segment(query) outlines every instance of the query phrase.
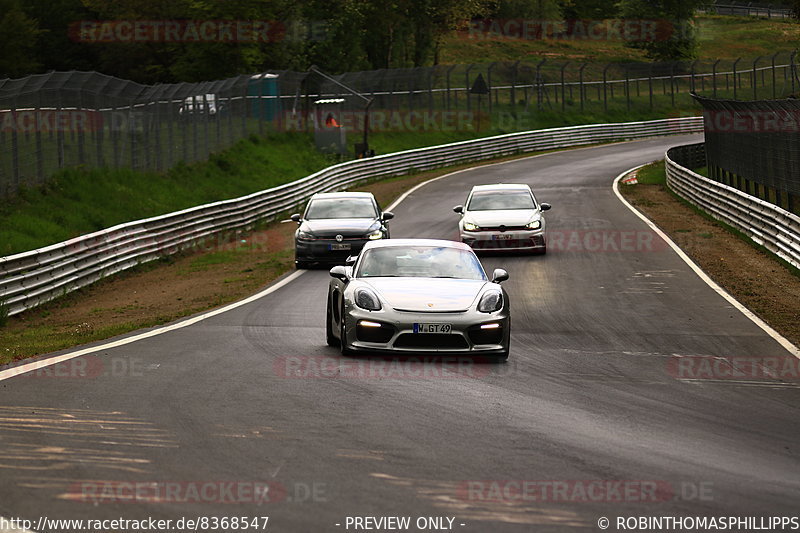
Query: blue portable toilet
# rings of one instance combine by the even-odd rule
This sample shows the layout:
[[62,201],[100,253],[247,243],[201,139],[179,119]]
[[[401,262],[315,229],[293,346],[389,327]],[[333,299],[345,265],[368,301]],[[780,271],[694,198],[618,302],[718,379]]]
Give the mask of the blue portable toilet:
[[280,95],[278,83],[279,75],[263,73],[251,76],[248,82],[248,87],[247,94],[250,101],[251,116],[265,121],[270,121],[279,116],[281,110]]

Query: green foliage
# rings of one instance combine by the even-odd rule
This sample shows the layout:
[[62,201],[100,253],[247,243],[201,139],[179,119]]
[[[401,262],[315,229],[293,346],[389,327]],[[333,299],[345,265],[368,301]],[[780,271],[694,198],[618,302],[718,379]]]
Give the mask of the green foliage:
[[626,45],[630,47],[644,50],[648,58],[655,61],[679,61],[693,58],[696,54],[697,40],[693,18],[696,11],[705,4],[705,0],[667,0],[660,2],[655,2],[651,0],[622,0],[618,3],[621,18],[628,19],[658,21],[657,39],[651,40],[637,40],[627,41]]
[[0,78],[7,77],[18,77],[37,70],[39,66],[34,53],[37,38],[41,32],[35,20],[27,16],[23,10],[19,0],[0,0],[0,51]]

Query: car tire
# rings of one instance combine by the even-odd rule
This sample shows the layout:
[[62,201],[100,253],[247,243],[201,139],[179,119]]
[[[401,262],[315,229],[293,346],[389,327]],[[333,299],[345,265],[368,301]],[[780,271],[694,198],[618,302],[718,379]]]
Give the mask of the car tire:
[[354,354],[354,353],[351,349],[347,347],[345,331],[345,324],[346,322],[344,306],[342,308],[340,315],[340,343],[339,343],[342,356],[350,356]]
[[340,341],[333,335],[332,316],[332,295],[329,290],[326,317],[326,339],[327,345],[333,347],[337,347],[340,345]]

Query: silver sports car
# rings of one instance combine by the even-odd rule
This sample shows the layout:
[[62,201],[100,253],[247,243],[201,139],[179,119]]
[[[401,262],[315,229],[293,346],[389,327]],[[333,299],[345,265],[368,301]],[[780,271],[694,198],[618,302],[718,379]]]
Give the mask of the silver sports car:
[[479,260],[469,246],[454,241],[419,239],[390,239],[368,242],[352,266],[335,266],[330,271],[331,279],[328,293],[326,331],[328,345],[340,346],[344,356],[359,352],[386,351],[408,353],[434,352],[453,354],[466,353],[508,359],[510,339],[510,313],[508,296],[499,283],[509,278],[506,270],[496,269],[489,281]]

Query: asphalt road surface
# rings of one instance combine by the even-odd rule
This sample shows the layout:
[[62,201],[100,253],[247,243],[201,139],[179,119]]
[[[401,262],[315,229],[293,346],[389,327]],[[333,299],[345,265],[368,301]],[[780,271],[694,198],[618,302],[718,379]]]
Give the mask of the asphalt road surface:
[[[147,519],[173,520],[167,531],[212,530],[212,517],[248,517],[250,529],[278,532],[373,531],[599,531],[608,517],[611,531],[619,531],[618,517],[755,517],[800,515],[800,397],[797,381],[731,372],[722,358],[757,359],[766,365],[793,360],[788,352],[701,280],[647,225],[621,204],[611,189],[612,178],[632,166],[660,158],[668,146],[697,141],[689,136],[647,140],[557,153],[461,172],[419,188],[395,209],[392,237],[456,238],[456,216],[450,208],[463,202],[471,185],[501,181],[530,183],[540,200],[554,205],[546,215],[551,234],[547,256],[483,256],[485,269],[507,268],[513,315],[511,354],[508,364],[483,364],[466,359],[343,359],[324,339],[324,303],[329,277],[325,270],[309,271],[263,298],[189,326],[0,382],[0,517],[30,519]],[[41,531],[76,531],[79,527],[39,523]],[[133,531],[124,524],[106,522],[103,531]],[[218,522],[217,531],[241,530],[239,524]],[[178,519],[209,519],[191,528]]]

